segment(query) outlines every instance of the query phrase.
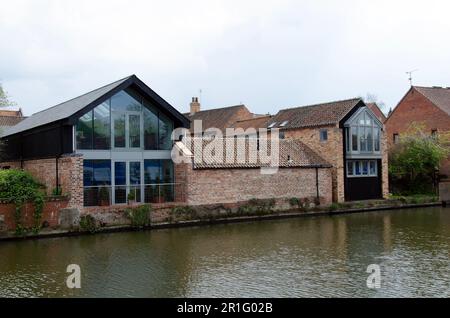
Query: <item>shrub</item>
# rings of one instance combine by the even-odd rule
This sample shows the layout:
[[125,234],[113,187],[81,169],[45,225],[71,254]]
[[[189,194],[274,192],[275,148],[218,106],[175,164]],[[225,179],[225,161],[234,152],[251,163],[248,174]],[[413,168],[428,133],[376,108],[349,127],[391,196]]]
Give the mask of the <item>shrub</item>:
[[[15,212],[14,216],[16,228],[16,235],[24,235],[29,230],[36,234],[41,230],[41,223],[44,200],[43,186],[33,178],[33,176],[27,172],[21,170],[9,169],[9,170],[0,170],[0,197],[10,203],[15,204]],[[34,226],[30,229],[25,228],[22,223],[22,209],[24,204],[29,201],[34,202]]]
[[62,194],[62,188],[60,187],[55,187],[52,191],[52,195],[55,196],[61,196]]
[[93,233],[97,232],[99,227],[98,226],[96,221],[94,217],[90,215],[80,216],[80,221],[79,223],[81,231]]
[[333,203],[329,206],[329,210],[331,211],[335,211],[339,209],[340,207],[338,203]]
[[128,201],[135,201],[136,198],[135,191],[130,191],[127,197],[128,199]]
[[188,206],[178,206],[173,208],[172,208],[170,217],[172,222],[175,222],[180,219],[189,220],[195,219],[197,217],[197,213],[196,212],[192,207]]
[[125,211],[127,218],[131,219],[131,224],[133,227],[142,228],[146,226],[150,225],[150,221],[151,206],[147,204],[146,205],[142,205],[138,207],[132,208],[127,208]]

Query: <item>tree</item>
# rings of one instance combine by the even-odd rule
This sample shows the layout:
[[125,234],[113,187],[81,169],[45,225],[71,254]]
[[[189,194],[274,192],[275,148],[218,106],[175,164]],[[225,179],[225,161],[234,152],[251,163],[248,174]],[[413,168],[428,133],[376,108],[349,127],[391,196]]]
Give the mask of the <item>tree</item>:
[[0,107],[2,107],[15,106],[16,104],[15,102],[11,101],[9,97],[7,92],[3,89],[1,82],[0,85]]
[[410,194],[424,192],[430,192],[430,185],[436,186],[436,173],[442,160],[448,157],[450,153],[449,143],[450,137],[449,133],[444,133],[434,136],[424,133],[425,130],[423,125],[413,123],[406,133],[400,135],[400,142],[391,148],[389,154],[389,171],[394,188],[396,183],[401,192],[406,192]]

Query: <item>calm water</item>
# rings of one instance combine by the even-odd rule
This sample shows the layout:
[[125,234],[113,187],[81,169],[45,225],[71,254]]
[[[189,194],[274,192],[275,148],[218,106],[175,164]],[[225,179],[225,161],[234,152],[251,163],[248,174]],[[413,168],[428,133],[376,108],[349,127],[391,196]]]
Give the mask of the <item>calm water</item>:
[[[106,234],[92,236],[0,243],[0,296],[62,297],[66,296],[107,297],[209,297],[355,297],[450,297],[450,209],[438,208],[420,209],[294,219],[141,232]],[[67,264],[80,264],[82,272],[82,288],[76,291],[65,288]],[[381,265],[382,285],[378,291],[366,288],[366,267],[373,263]]]

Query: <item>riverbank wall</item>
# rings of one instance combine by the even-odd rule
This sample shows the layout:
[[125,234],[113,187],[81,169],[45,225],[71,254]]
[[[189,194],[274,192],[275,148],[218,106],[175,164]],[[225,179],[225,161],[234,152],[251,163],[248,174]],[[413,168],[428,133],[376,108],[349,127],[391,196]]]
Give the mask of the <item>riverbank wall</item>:
[[[156,204],[148,207],[147,220],[144,224],[137,226],[129,216],[131,211],[139,209],[140,205],[99,207],[85,209],[81,214],[77,209],[68,208],[68,198],[48,198],[45,202],[41,220],[42,227],[38,232],[29,230],[17,233],[14,215],[16,207],[12,204],[0,203],[0,240],[4,240],[75,235],[144,229],[152,229],[172,227],[194,226],[208,224],[239,222],[265,220],[283,218],[340,214],[420,207],[436,206],[442,204],[434,198],[411,199],[405,198],[351,202],[327,205],[314,198],[308,199],[285,198],[279,199],[255,199],[234,203],[215,204],[191,206],[180,203],[174,203]],[[34,207],[29,202],[22,210],[22,223],[25,228],[33,226],[35,220],[33,216]],[[84,225],[89,222],[89,226]]]

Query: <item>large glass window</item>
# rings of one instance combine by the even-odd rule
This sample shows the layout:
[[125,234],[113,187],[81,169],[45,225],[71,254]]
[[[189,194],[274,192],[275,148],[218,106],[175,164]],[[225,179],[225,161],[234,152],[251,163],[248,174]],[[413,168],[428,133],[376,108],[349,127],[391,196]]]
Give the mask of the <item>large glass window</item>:
[[110,116],[109,101],[104,103],[93,109],[93,113],[94,119],[93,121],[94,135],[94,142],[93,149],[110,149]]
[[134,97],[130,95],[131,92],[129,93],[125,91],[121,91],[115,95],[111,98],[111,107],[112,111],[124,112],[129,111],[141,111],[141,98],[136,94],[132,94],[135,95]]
[[117,204],[126,203],[127,198],[126,191],[126,162],[115,162],[114,164],[115,182],[115,189],[114,187],[115,195],[115,203]]
[[367,153],[380,152],[380,142],[381,128],[378,123],[373,119],[371,114],[366,111],[363,111],[354,119],[350,123],[346,123],[347,129],[350,129],[350,135],[349,137],[346,131],[347,150],[348,152],[361,153]]
[[169,120],[166,116],[161,113],[159,113],[159,149],[164,150],[169,150],[172,148],[171,135],[171,134],[173,130],[173,126],[172,121]]
[[113,148],[141,148],[142,145],[145,150],[170,150],[172,146],[171,135],[174,128],[173,122],[169,118],[154,107],[146,100],[143,107],[143,98],[131,91],[121,91],[106,101],[84,115],[78,119],[76,126],[76,148],[82,150],[105,150]]
[[154,110],[152,106],[146,104],[143,111],[144,125],[144,149],[149,150],[154,150],[158,149],[158,114],[156,110]]
[[145,202],[161,202],[161,200],[166,201],[174,201],[173,168],[173,164],[172,160],[144,160],[144,179],[145,185],[144,189],[145,197]]
[[79,118],[77,123],[76,130],[76,141],[77,149],[92,149],[93,143],[93,137],[92,116],[92,112],[89,112]]
[[358,149],[358,127],[351,127],[352,137],[351,142],[352,140],[352,149],[353,151],[357,151]]
[[83,167],[84,202],[84,206],[96,206],[106,204],[107,206],[110,202],[111,169],[111,160],[84,160]]
[[114,147],[117,148],[122,148],[126,147],[126,141],[125,137],[126,127],[125,128],[126,122],[126,114],[124,113],[113,113],[114,137]]
[[141,116],[138,114],[131,114],[128,116],[129,126],[129,147],[134,148],[139,148],[140,146],[140,141],[141,131],[140,127],[141,123]]

